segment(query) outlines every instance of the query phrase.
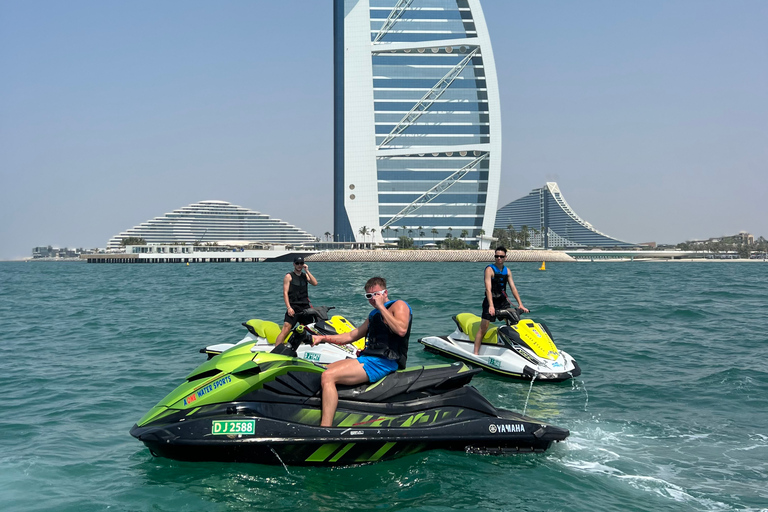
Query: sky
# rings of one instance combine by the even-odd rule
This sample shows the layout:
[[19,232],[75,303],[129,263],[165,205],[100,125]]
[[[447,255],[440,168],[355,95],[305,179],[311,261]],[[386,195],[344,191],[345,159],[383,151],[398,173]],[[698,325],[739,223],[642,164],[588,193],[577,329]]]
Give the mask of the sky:
[[[112,1],[90,0],[0,0],[0,260],[30,257],[33,246],[105,247],[109,238],[137,224],[200,200],[223,200],[285,220],[317,236],[333,231],[333,12],[331,0]],[[498,74],[502,115],[501,206],[555,180],[566,200],[579,215],[605,234],[630,242],[673,243],[746,231],[768,237],[768,0],[482,0]]]

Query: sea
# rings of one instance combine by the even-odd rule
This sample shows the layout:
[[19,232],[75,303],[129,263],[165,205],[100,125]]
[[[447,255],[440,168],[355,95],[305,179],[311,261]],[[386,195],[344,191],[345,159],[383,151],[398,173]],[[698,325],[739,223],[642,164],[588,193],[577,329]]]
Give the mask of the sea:
[[[241,323],[255,317],[281,322],[284,312],[281,282],[291,263],[105,264],[0,262],[0,509],[4,511],[100,511],[359,510],[640,511],[768,511],[768,264],[723,262],[594,262],[560,263],[508,263],[530,319],[546,321],[559,348],[575,356],[584,373],[566,383],[520,382],[480,373],[471,383],[496,406],[522,412],[570,430],[571,436],[543,453],[494,456],[436,450],[369,465],[327,468],[231,463],[188,463],[155,457],[128,432],[135,422],[206,358],[198,351],[207,344],[238,341],[247,332]],[[308,263],[320,285],[309,288],[313,304],[331,306],[357,324],[370,312],[362,286],[370,276],[385,276],[391,297],[408,301],[414,313],[408,364],[436,364],[445,360],[424,351],[418,338],[451,333],[453,315],[466,311],[478,314],[483,295],[483,263]]]

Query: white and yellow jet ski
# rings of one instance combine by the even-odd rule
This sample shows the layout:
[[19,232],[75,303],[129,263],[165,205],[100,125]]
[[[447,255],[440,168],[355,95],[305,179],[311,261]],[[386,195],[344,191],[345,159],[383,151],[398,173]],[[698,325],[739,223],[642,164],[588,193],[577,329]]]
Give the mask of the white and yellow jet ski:
[[552,339],[551,333],[544,322],[538,323],[528,319],[520,320],[518,309],[510,309],[497,312],[497,318],[505,320],[505,325],[497,326],[491,325],[482,341],[479,355],[474,355],[474,340],[482,318],[470,313],[461,313],[452,317],[457,327],[455,331],[447,336],[429,336],[418,340],[428,351],[465,362],[495,374],[513,378],[529,380],[533,379],[555,382],[563,381],[581,375],[581,369],[574,359],[566,352],[558,349]]
[[[243,339],[235,343],[221,343],[208,346],[200,350],[201,353],[207,353],[209,359],[233,347],[246,343],[255,343],[250,352],[271,352],[275,347],[275,340],[281,330],[281,326],[274,322],[258,319],[252,319],[242,324],[248,331]],[[356,327],[341,315],[334,315],[329,318],[328,313],[333,307],[320,306],[303,310],[300,314],[301,322],[311,334],[338,334],[351,331]],[[357,357],[357,351],[364,349],[365,339],[361,339],[351,344],[345,345],[338,345],[327,343],[323,343],[313,346],[306,344],[302,344],[296,349],[299,358],[322,364],[329,364],[335,361]],[[286,338],[285,343],[293,336],[293,329]]]

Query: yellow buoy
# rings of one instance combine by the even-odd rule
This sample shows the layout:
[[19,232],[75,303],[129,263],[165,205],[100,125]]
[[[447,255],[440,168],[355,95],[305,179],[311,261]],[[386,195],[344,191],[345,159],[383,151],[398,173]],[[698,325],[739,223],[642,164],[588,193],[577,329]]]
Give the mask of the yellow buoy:
[[543,260],[541,265],[542,266],[538,269],[543,271],[546,270],[545,267],[545,263]]
[[189,262],[187,262],[186,265],[189,266]]

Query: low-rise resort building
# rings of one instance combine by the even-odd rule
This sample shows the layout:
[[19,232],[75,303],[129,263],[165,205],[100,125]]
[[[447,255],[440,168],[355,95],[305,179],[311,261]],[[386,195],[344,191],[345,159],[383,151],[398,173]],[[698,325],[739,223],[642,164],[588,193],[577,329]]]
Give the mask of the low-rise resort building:
[[117,249],[125,245],[126,240],[139,238],[148,244],[186,244],[195,245],[240,243],[244,244],[279,245],[297,245],[312,244],[318,239],[311,234],[279,219],[273,219],[268,215],[223,201],[213,200],[206,200],[186,206],[128,229],[111,238],[107,244],[107,249]]

